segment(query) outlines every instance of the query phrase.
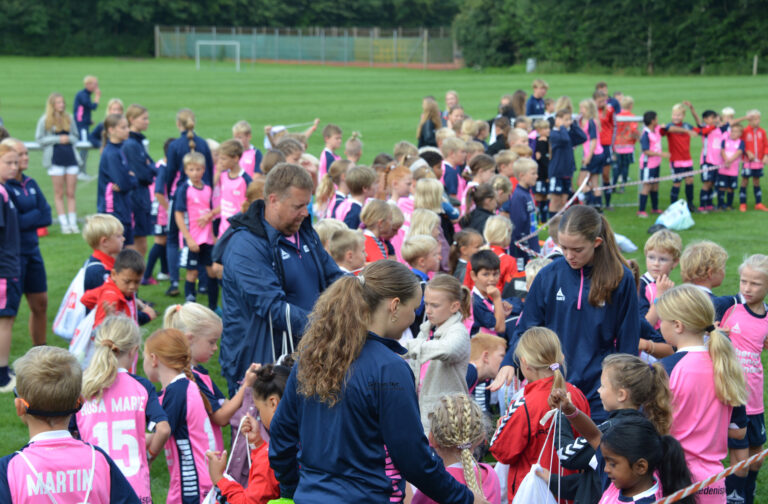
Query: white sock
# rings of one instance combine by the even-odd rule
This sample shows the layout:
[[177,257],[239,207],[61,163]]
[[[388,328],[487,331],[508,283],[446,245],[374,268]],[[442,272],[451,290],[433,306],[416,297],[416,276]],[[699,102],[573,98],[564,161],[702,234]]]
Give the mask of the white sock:
[[59,214],[58,217],[60,223],[62,227],[68,227],[69,225],[67,218],[67,216],[62,214]]
[[77,227],[77,215],[75,212],[71,212],[69,213],[68,214],[68,218],[70,227]]

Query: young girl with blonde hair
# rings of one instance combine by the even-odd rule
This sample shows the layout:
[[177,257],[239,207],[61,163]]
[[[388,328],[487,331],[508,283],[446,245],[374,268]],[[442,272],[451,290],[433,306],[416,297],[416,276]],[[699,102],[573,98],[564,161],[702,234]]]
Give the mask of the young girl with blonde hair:
[[437,101],[429,97],[422,99],[422,112],[417,130],[417,138],[418,148],[429,146],[437,147],[438,145],[436,138],[436,131],[440,129],[442,125],[441,113]]
[[362,138],[360,132],[354,131],[353,132],[349,139],[345,142],[344,154],[347,159],[353,163],[358,163],[362,155],[363,143],[360,139]]
[[[79,140],[77,129],[73,118],[67,113],[64,98],[60,93],[51,93],[47,99],[45,113],[38,121],[35,135],[35,139],[43,148],[42,163],[53,183],[55,207],[57,212],[62,234],[78,233],[75,193],[81,158],[74,146]],[[65,192],[67,201],[65,206],[64,200]]]
[[[467,485],[474,493],[484,496],[490,504],[500,504],[501,498],[499,478],[491,465],[484,463],[477,463],[472,454],[472,450],[486,441],[488,427],[487,420],[481,408],[465,394],[444,395],[429,414],[431,429],[429,435],[430,443],[442,460],[448,472],[461,483]],[[411,504],[435,504],[433,500],[416,490]]]
[[[89,365],[83,373],[82,394],[87,401],[73,419],[80,437],[84,441],[95,444],[108,452],[121,470],[142,502],[150,502],[151,494],[149,465],[160,452],[171,434],[167,415],[160,405],[154,385],[146,378],[134,375],[128,371],[136,361],[141,343],[141,336],[138,326],[125,315],[108,316],[99,326],[95,341],[96,348]],[[146,431],[155,432],[145,438]]]
[[368,263],[389,258],[388,249],[383,240],[391,236],[393,214],[391,205],[381,200],[375,199],[368,202],[363,209],[361,213],[361,220],[365,227],[363,232],[365,237],[365,244],[366,262]]
[[[669,375],[674,409],[670,433],[679,440],[685,452],[686,459],[694,480],[699,481],[722,470],[722,460],[726,457],[728,434],[733,408],[746,404],[748,397],[743,371],[733,346],[727,337],[715,327],[715,309],[707,294],[693,285],[685,284],[666,291],[656,301],[657,312],[661,321],[660,331],[667,342],[678,349],[676,353],[661,360]],[[703,503],[725,502],[725,482],[721,480],[697,493],[698,502]]]
[[455,393],[467,393],[466,375],[470,352],[470,340],[469,333],[463,320],[471,316],[471,294],[469,289],[464,286],[454,277],[446,274],[438,274],[427,283],[424,294],[424,309],[426,318],[419,328],[417,338],[400,341],[408,352],[404,356],[411,359],[415,375],[422,421],[425,433],[429,433],[430,415],[443,395]]
[[163,329],[176,329],[182,332],[189,341],[190,349],[190,368],[193,374],[194,381],[208,401],[211,410],[209,414],[216,450],[221,451],[224,447],[222,430],[242,405],[247,390],[255,380],[255,376],[251,371],[257,369],[253,364],[243,378],[243,384],[229,401],[212,379],[208,371],[203,365],[215,354],[223,327],[220,317],[210,309],[198,303],[188,302],[169,306],[166,310],[163,319]]
[[327,218],[337,218],[336,212],[338,207],[349,196],[349,190],[346,184],[346,171],[354,165],[350,160],[337,160],[331,164],[326,175],[320,182],[316,190],[315,205],[315,211],[316,215],[321,215]]
[[590,188],[599,187],[604,163],[603,148],[599,140],[600,132],[600,121],[596,120],[598,113],[595,101],[591,99],[585,99],[580,102],[579,107],[580,112],[579,125],[587,136],[587,140],[584,144],[582,166],[577,184],[580,186],[584,179],[589,178],[589,186],[585,194],[587,204],[600,208],[601,206],[601,193]]
[[558,335],[545,327],[535,327],[527,330],[520,338],[514,350],[521,372],[528,382],[518,399],[510,403],[508,408],[499,421],[497,429],[491,440],[490,451],[497,461],[509,465],[507,497],[511,503],[520,484],[531,468],[539,459],[542,468],[556,475],[562,469],[558,458],[554,454],[554,436],[548,436],[549,426],[558,419],[554,416],[542,426],[540,422],[550,410],[548,399],[553,390],[565,390],[579,411],[589,415],[590,407],[584,395],[578,388],[566,382],[563,374],[565,370],[565,362]]
[[309,318],[309,323],[299,345],[300,359],[289,377],[281,403],[271,423],[270,464],[283,490],[282,497],[319,502],[402,502],[407,480],[432,499],[449,504],[465,503],[473,500],[470,490],[455,480],[432,455],[422,429],[412,372],[400,355],[404,350],[397,341],[414,320],[414,311],[422,301],[419,280],[407,267],[394,261],[379,261],[365,267],[358,276],[342,276],[320,295]]

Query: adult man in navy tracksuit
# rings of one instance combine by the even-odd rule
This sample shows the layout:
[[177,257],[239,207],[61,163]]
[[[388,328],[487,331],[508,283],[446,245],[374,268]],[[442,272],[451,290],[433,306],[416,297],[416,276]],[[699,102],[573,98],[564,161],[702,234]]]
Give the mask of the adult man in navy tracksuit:
[[[84,88],[76,94],[73,105],[73,115],[75,119],[78,135],[82,141],[88,141],[89,135],[89,129],[92,123],[91,112],[97,108],[100,100],[101,91],[98,85],[98,78],[89,75],[84,78]],[[88,151],[84,149],[79,152],[82,163],[80,167],[80,178],[84,178],[89,179],[86,173],[86,164]]]
[[213,260],[223,264],[222,292],[223,322],[220,363],[231,392],[236,391],[245,372],[252,362],[270,363],[292,348],[283,348],[283,333],[291,334],[295,345],[305,328],[307,317],[320,293],[343,274],[324,249],[308,218],[307,206],[310,202],[313,186],[311,178],[304,169],[296,165],[284,163],[273,168],[267,176],[264,191],[266,200],[254,202],[245,214],[238,214],[230,219],[231,226],[214,247]]

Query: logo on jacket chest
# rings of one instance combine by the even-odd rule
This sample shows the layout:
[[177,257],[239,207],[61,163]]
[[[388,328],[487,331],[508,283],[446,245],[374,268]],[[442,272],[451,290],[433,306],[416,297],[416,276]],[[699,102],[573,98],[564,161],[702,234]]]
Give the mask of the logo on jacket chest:
[[562,290],[562,288],[559,288],[557,293],[556,296],[556,301],[565,301],[565,296]]

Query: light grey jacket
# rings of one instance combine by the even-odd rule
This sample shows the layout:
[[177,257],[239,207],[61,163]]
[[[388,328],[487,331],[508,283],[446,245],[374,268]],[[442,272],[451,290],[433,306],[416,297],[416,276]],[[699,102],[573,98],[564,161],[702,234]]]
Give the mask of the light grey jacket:
[[[42,164],[45,169],[50,168],[52,164],[53,146],[60,143],[60,135],[55,133],[52,129],[46,131],[45,124],[46,117],[44,113],[37,123],[35,136],[35,140],[39,143],[42,148]],[[69,133],[69,142],[73,147],[75,155],[78,165],[83,164],[78,151],[74,146],[79,140],[77,128],[74,119],[71,118],[71,130]]]
[[470,356],[470,336],[462,320],[461,313],[457,312],[435,330],[431,340],[427,339],[433,326],[427,319],[421,326],[417,338],[401,342],[408,352],[403,357],[412,359],[412,366],[418,387],[421,365],[431,360],[419,393],[419,404],[422,422],[426,434],[430,432],[429,414],[438,404],[442,396],[460,393],[467,394],[466,374]]

